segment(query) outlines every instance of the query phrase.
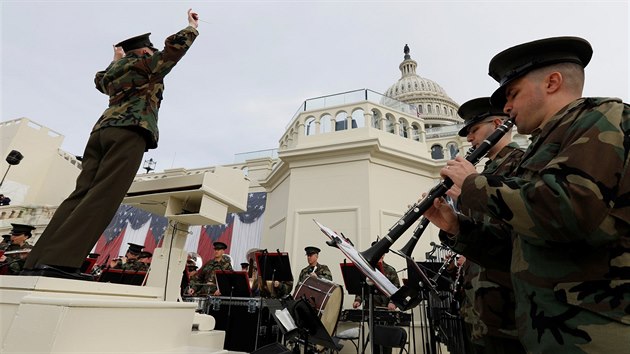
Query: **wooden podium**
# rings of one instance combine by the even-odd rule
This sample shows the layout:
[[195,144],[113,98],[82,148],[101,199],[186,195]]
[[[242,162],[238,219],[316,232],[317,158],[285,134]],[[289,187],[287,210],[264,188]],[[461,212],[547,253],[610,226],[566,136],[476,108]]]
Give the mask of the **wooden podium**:
[[179,287],[187,256],[184,246],[190,225],[223,224],[228,212],[246,211],[249,183],[240,170],[218,167],[212,172],[189,174],[184,169],[179,172],[140,178],[133,183],[123,203],[165,216],[170,220],[162,247],[155,249],[147,286],[139,286],[42,277],[0,276],[0,353],[187,353],[223,353],[224,331],[214,331],[215,320],[210,316],[196,313],[196,303],[179,302]]

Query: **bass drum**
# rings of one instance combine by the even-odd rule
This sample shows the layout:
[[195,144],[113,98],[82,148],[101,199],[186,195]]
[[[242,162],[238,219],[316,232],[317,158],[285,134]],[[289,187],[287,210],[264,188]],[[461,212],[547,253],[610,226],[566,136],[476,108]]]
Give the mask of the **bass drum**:
[[294,294],[294,299],[297,300],[304,298],[315,308],[322,323],[326,329],[329,335],[333,335],[336,329],[338,319],[342,309],[343,299],[343,292],[340,286],[330,281],[314,277],[308,277],[305,281],[298,285]]

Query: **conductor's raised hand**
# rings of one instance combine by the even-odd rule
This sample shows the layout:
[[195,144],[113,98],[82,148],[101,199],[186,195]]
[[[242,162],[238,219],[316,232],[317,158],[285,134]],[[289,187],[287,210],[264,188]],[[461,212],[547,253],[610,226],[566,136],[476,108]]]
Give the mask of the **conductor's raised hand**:
[[121,46],[113,46],[114,52],[113,62],[114,61],[116,61],[124,57],[125,56],[125,52]]
[[188,12],[188,19],[189,25],[193,27],[193,28],[197,28],[198,26],[199,17],[198,14],[191,9],[189,9]]

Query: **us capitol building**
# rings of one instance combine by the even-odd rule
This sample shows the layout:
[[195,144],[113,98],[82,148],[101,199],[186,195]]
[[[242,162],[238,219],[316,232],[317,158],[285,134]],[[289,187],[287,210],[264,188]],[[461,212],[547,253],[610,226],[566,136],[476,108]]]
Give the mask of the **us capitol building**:
[[[378,236],[385,235],[413,203],[440,181],[439,171],[448,159],[464,154],[471,144],[457,134],[463,121],[457,114],[459,106],[438,83],[417,74],[417,62],[410,57],[409,48],[405,46],[404,59],[400,64],[401,77],[382,94],[364,89],[306,99],[280,135],[276,149],[236,154],[236,162],[222,167],[241,170],[249,179],[249,193],[266,192],[265,211],[255,236],[244,240],[232,240],[231,256],[235,265],[244,261],[246,249],[258,247],[272,251],[278,250],[289,253],[294,279],[306,264],[304,249],[307,245],[322,248],[318,262],[329,266],[337,283],[344,284],[339,265],[344,262],[343,253],[326,245],[326,238],[312,220],[317,221],[346,236],[360,252],[367,249]],[[10,206],[0,206],[0,230],[3,234],[10,229],[10,223],[29,223],[38,227],[29,243],[35,242],[59,204],[72,190],[81,166],[76,157],[60,149],[64,136],[27,118],[19,118],[0,123],[1,148],[0,155],[5,156],[12,150],[18,150],[28,157],[8,172],[1,191],[14,200]],[[216,167],[193,168],[176,168],[154,173],[137,174],[136,181],[213,172]],[[420,240],[412,255],[416,261],[423,260],[431,242],[439,243],[436,227],[430,226]],[[389,253],[385,260],[400,271],[406,268],[403,258]],[[392,248],[399,249],[406,243],[413,231],[412,226]],[[526,137],[513,133],[515,141],[524,146],[527,142]],[[353,297],[346,294],[343,308],[351,308]],[[4,176],[8,164],[2,163],[0,171]],[[401,272],[398,277],[406,279],[406,272]]]

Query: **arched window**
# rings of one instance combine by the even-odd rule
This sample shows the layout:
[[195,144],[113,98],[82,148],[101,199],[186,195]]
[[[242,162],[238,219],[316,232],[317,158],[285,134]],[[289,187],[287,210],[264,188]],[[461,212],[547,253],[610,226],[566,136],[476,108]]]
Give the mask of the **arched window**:
[[352,113],[352,128],[363,128],[365,124],[365,120],[364,113],[363,109],[358,109],[353,112]]
[[444,159],[443,148],[441,145],[437,144],[431,147],[431,157],[436,160]]
[[345,130],[348,129],[347,124],[347,113],[345,112],[339,112],[336,117],[335,131]]
[[412,124],[411,130],[412,138],[415,141],[419,141],[420,139],[420,133],[418,125]]
[[399,119],[399,135],[405,138],[409,137],[408,136],[408,132],[409,128],[407,123],[403,118]]
[[394,129],[395,123],[394,125],[395,119],[395,118],[389,114],[386,115],[385,126],[385,131],[390,133],[394,133]]
[[454,159],[457,155],[459,152],[459,148],[457,144],[452,142],[447,144],[447,149],[449,153],[450,159]]
[[423,107],[420,103],[417,107],[417,110],[418,114],[423,114]]
[[321,133],[328,133],[332,131],[332,117],[330,114],[326,114],[320,118],[320,129]]
[[316,134],[315,127],[315,119],[314,117],[310,117],[306,119],[305,124],[305,135],[308,136]]
[[380,122],[380,114],[378,111],[374,110],[372,110],[372,116],[371,123],[373,128],[380,129],[379,120]]
[[427,105],[427,113],[430,114],[432,113],[432,107],[429,103],[429,105]]

